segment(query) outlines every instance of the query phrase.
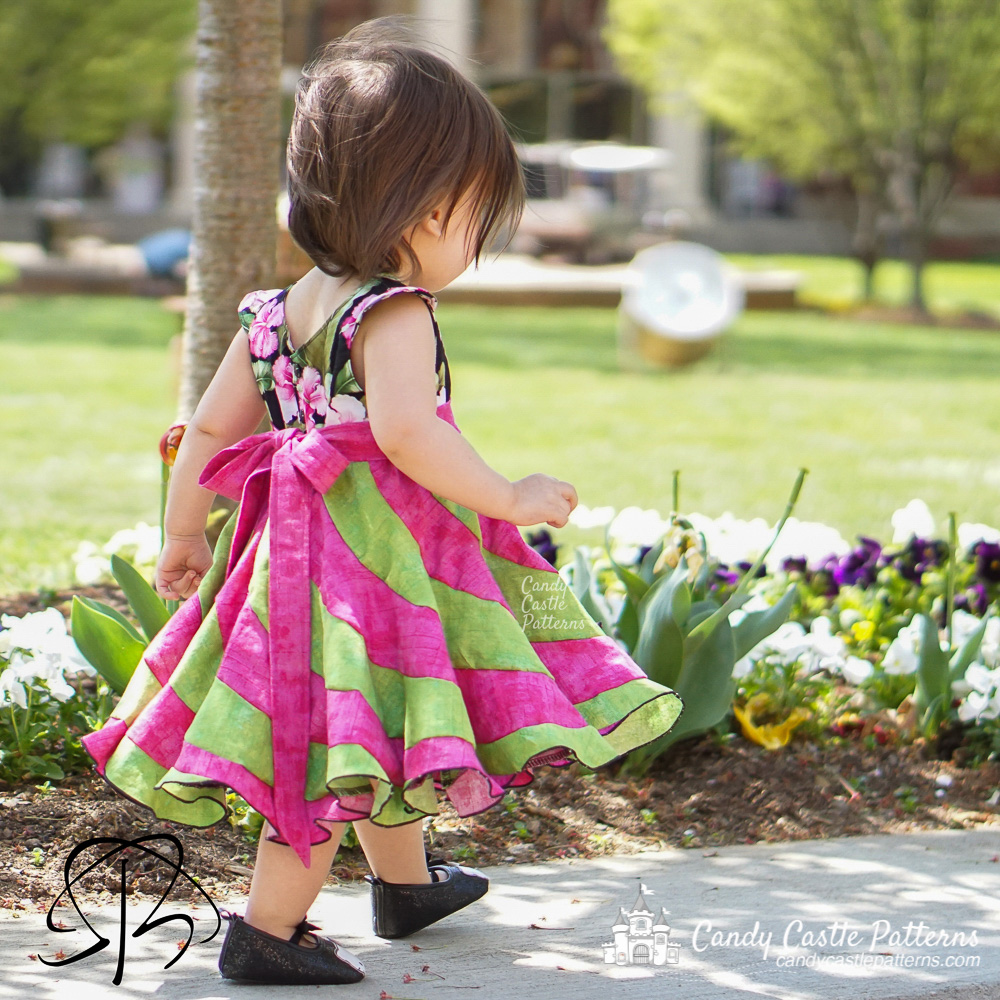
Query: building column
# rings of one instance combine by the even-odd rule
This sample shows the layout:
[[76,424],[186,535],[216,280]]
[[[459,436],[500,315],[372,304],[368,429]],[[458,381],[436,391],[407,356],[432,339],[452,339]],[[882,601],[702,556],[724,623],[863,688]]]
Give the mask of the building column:
[[477,69],[471,62],[474,35],[473,20],[477,13],[475,0],[417,0],[416,13],[422,31],[426,39],[440,55],[444,56],[464,74],[475,79]]
[[672,171],[661,181],[657,181],[657,197],[666,209],[679,208],[689,212],[694,227],[712,222],[714,213],[707,195],[707,135],[702,118],[695,110],[677,111],[667,114],[650,109],[650,140],[652,144],[666,149],[673,154]]
[[166,205],[170,212],[183,216],[191,216],[193,212],[196,78],[194,68],[181,73],[176,85],[176,108],[171,127],[169,146],[171,161],[171,182]]

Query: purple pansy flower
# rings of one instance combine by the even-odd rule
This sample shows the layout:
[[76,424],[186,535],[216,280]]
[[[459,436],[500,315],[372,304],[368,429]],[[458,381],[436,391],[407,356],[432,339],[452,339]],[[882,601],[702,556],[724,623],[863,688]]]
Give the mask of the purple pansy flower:
[[555,566],[556,562],[558,546],[554,544],[549,530],[544,529],[528,534],[527,542],[530,546],[552,565]]
[[826,567],[831,573],[835,582],[840,586],[859,585],[863,587],[871,586],[876,579],[883,547],[875,540],[865,536],[860,536],[858,545],[842,558],[832,557],[828,560]]
[[962,594],[956,594],[954,604],[955,609],[966,611],[979,617],[984,616],[989,603],[985,585],[981,583],[977,583],[968,588]]
[[976,557],[975,572],[977,579],[988,582],[995,583],[1000,582],[1000,543],[990,542],[982,540],[975,544],[973,551]]
[[807,573],[807,561],[805,557],[786,557],[781,564],[781,568],[783,572],[790,573],[795,572],[803,574]]
[[944,541],[913,537],[905,547],[891,557],[890,563],[903,577],[914,582],[920,582],[926,569],[941,565],[948,556],[948,546]]
[[727,586],[736,586],[740,578],[740,574],[730,569],[722,563],[715,570],[714,578],[720,585]]

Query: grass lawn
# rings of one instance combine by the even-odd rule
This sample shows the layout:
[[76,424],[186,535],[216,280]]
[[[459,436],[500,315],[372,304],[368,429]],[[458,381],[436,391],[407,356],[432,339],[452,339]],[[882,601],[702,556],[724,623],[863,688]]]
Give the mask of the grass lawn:
[[175,382],[167,364],[166,345],[180,323],[155,300],[60,296],[47,298],[0,296],[0,347],[7,358],[3,392],[0,396],[0,512],[0,592],[68,583],[71,571],[70,555],[81,538],[103,543],[117,530],[142,520],[158,524],[160,462],[157,442],[174,415]]
[[[857,262],[847,258],[821,256],[724,254],[727,260],[745,270],[775,268],[802,271],[803,281],[799,294],[800,301],[827,306],[847,305],[859,301],[863,288],[863,270]],[[1000,266],[994,263],[956,262],[932,262],[924,271],[924,292],[930,309],[951,312],[970,309],[992,313],[1000,318]],[[875,274],[875,298],[884,304],[903,305],[910,301],[911,269],[904,261],[884,260],[877,266]]]
[[[512,480],[539,470],[574,482],[582,504],[670,508],[671,470],[681,468],[681,507],[687,511],[776,519],[800,466],[811,469],[795,514],[801,519],[825,521],[849,537],[861,532],[889,538],[891,512],[914,497],[924,498],[941,521],[951,509],[963,520],[1000,524],[1000,400],[994,392],[993,373],[1000,365],[1000,335],[852,322],[804,313],[746,312],[710,357],[681,372],[628,373],[616,370],[615,309],[487,308],[444,304],[438,314],[452,367],[456,420],[479,454]],[[1,401],[3,435],[0,450],[0,592],[69,583],[70,555],[81,538],[103,543],[117,529],[159,520],[159,436],[174,417],[175,377],[166,346],[180,324],[155,301],[90,297],[0,298],[0,335],[9,371]],[[575,543],[599,544],[602,533],[569,527],[554,532],[566,559]]]

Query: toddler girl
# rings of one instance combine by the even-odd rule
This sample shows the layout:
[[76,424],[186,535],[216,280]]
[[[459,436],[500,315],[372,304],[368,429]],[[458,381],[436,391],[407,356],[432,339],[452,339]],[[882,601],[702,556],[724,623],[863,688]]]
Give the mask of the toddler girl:
[[[525,542],[517,525],[565,525],[578,497],[572,484],[539,472],[511,482],[483,461],[455,424],[450,370],[435,315],[436,292],[455,280],[505,226],[512,232],[523,208],[524,180],[502,118],[480,89],[441,58],[388,30],[380,18],[327,45],[300,82],[287,153],[291,233],[317,266],[287,288],[252,291],[238,304],[241,327],[184,433],[171,478],[156,585],[162,597],[185,601],[151,643],[109,720],[83,741],[108,783],[165,820],[206,828],[227,816],[226,789],[233,788],[265,818],[246,913],[231,914],[219,968],[228,978],[271,983],[347,983],[363,978],[364,964],[304,918],[324,883],[349,820],[370,864],[374,933],[387,939],[406,936],[474,901],[489,888],[481,871],[426,856],[422,820],[438,813],[441,792],[462,817],[484,812],[544,764],[602,766],[669,730],[682,708],[677,693],[653,682],[591,618],[553,567]],[[204,526],[216,492],[240,501],[212,552]],[[266,414],[272,430],[253,433]],[[514,420],[526,401],[511,400]]]

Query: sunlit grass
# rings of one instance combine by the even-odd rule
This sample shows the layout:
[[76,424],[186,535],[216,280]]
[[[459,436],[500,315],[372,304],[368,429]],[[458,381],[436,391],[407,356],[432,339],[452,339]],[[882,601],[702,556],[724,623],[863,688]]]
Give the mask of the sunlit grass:
[[[942,521],[950,509],[962,519],[1000,524],[1000,406],[992,378],[1000,363],[1000,337],[993,334],[854,322],[807,313],[746,312],[709,358],[684,371],[641,374],[617,370],[613,308],[489,308],[442,303],[439,318],[453,373],[454,412],[463,433],[485,459],[512,480],[538,470],[570,480],[583,504],[669,508],[672,469],[681,469],[681,507],[711,515],[777,518],[800,465],[811,469],[796,514],[801,519],[827,521],[849,537],[861,532],[888,537],[890,514],[913,497],[924,498]],[[70,583],[70,555],[82,538],[102,543],[120,528],[159,519],[159,437],[174,417],[175,371],[166,346],[180,324],[155,301],[96,297],[0,298],[0,340],[8,369],[0,402],[0,592]],[[602,533],[569,527],[554,532],[565,560],[576,542],[599,545]]]
[[[831,306],[852,304],[860,300],[863,289],[863,269],[856,261],[841,257],[801,255],[768,255],[724,254],[727,259],[743,269],[788,269],[800,271],[803,277],[799,295],[804,302]],[[1000,265],[994,263],[930,262],[924,270],[924,291],[928,306],[933,311],[956,312],[966,310],[978,310],[1000,316]],[[912,271],[903,260],[888,259],[879,263],[875,272],[875,300],[891,305],[908,305],[911,295]]]

